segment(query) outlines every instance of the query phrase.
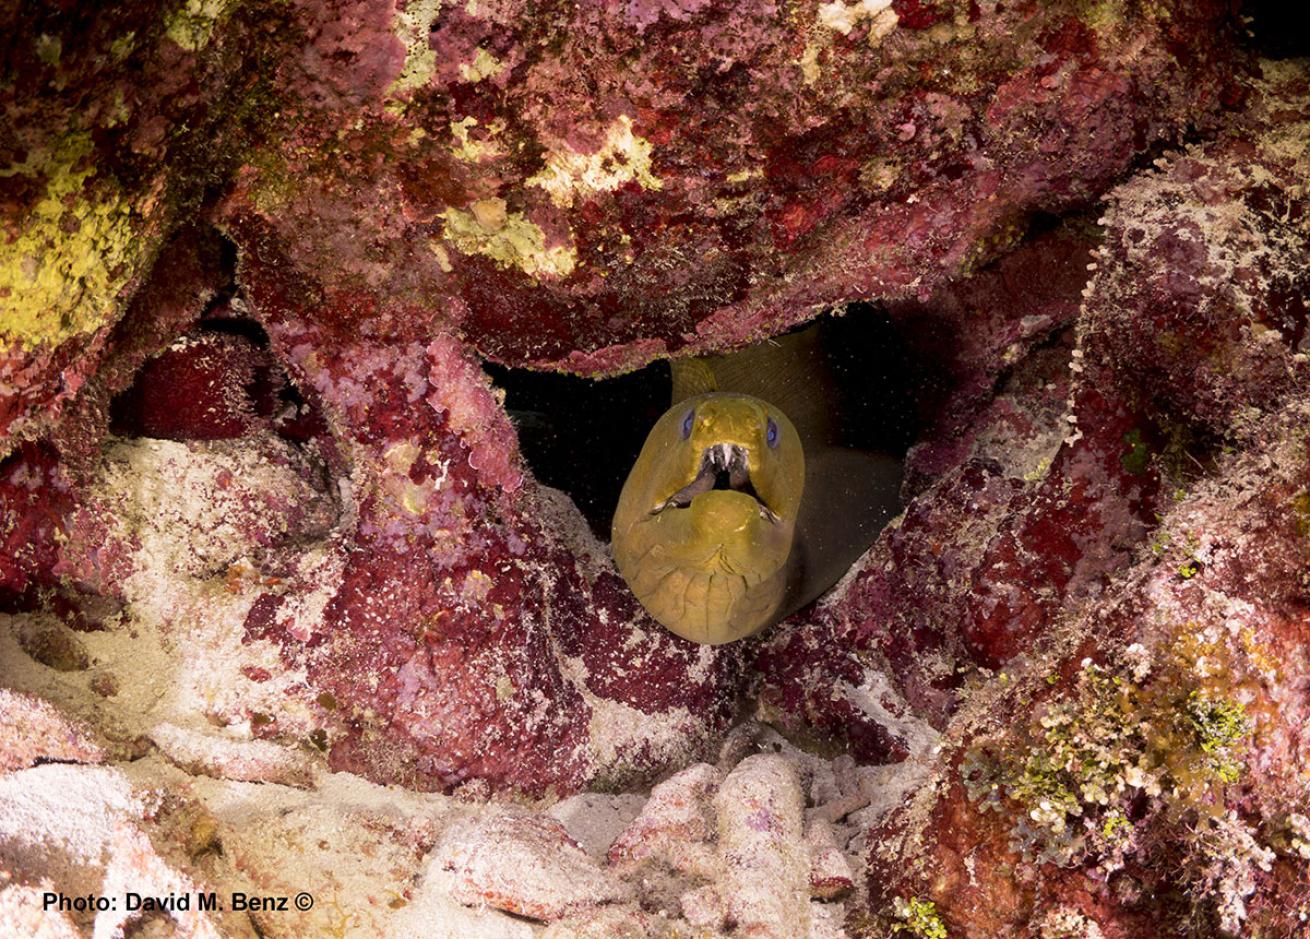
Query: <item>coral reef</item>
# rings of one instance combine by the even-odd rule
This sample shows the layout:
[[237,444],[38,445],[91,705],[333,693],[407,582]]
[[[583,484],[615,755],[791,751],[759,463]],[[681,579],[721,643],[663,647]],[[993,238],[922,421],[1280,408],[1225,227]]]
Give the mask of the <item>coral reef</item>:
[[[245,168],[224,213],[238,242],[276,241],[289,261],[329,292],[320,318],[348,330],[362,320],[330,299],[379,295],[410,307],[429,332],[456,328],[481,354],[508,364],[548,365],[591,373],[633,368],[662,353],[707,351],[786,329],[832,303],[865,296],[911,294],[985,261],[1022,232],[1026,215],[1086,206],[1144,149],[1213,114],[1228,96],[1234,62],[1226,6],[1212,3],[1116,4],[1089,12],[1082,4],[897,3],[887,16],[862,17],[858,5],[746,3],[565,5],[524,18],[512,3],[432,11],[415,3],[393,18],[380,4],[349,3],[352,34],[318,25],[319,17],[348,15],[341,9],[306,5],[307,53],[284,64],[272,83],[281,100],[269,147]],[[404,332],[406,322],[367,314],[374,332]]]
[[[931,899],[954,935],[1001,935],[1038,923],[1049,933],[1079,922],[1082,935],[1290,934],[1305,905],[1305,866],[1288,833],[1303,794],[1288,783],[1307,756],[1300,712],[1304,705],[1304,491],[1310,480],[1303,434],[1306,404],[1305,356],[1298,349],[1305,281],[1297,255],[1304,237],[1306,80],[1300,69],[1271,65],[1261,98],[1231,135],[1172,155],[1115,192],[1080,317],[1077,377],[1136,400],[1150,419],[1123,456],[1126,470],[1156,473],[1169,502],[1158,502],[1158,524],[1137,542],[1132,564],[1090,605],[1048,621],[1045,639],[1005,665],[1004,680],[976,690],[949,725],[935,782],[875,834],[870,883],[890,911],[897,898],[914,893]],[[1128,338],[1129,323],[1175,317],[1199,296],[1240,312],[1219,318],[1247,341],[1176,343],[1165,330]],[[1168,267],[1136,259],[1135,246],[1182,244],[1202,236],[1188,216],[1216,214],[1204,230],[1205,251],[1171,255]],[[1074,393],[1076,429],[1064,446],[1080,448],[1090,434]],[[1211,250],[1230,260],[1236,272],[1216,276]],[[1300,142],[1288,148],[1290,116]]]

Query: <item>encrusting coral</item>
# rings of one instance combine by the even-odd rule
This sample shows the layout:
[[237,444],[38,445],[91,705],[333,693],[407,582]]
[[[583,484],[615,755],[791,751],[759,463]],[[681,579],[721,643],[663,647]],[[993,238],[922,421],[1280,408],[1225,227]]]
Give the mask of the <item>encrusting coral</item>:
[[[1232,136],[1173,156],[1112,194],[1106,233],[1081,311],[1079,377],[1102,375],[1099,394],[1117,387],[1148,415],[1146,465],[1165,493],[1151,537],[1139,539],[1133,565],[1096,599],[1050,622],[1044,644],[1006,662],[998,680],[974,694],[952,721],[935,784],[889,820],[872,857],[871,880],[890,902],[907,891],[927,886],[954,935],[998,935],[1027,923],[1080,919],[1106,934],[1284,934],[1305,912],[1304,864],[1283,832],[1304,795],[1292,781],[1305,758],[1304,699],[1295,689],[1306,674],[1303,494],[1310,480],[1305,447],[1305,360],[1296,331],[1269,324],[1288,310],[1287,284],[1304,297],[1303,270],[1263,244],[1301,243],[1306,149],[1286,147],[1286,116],[1307,113],[1305,76],[1297,70],[1272,65],[1252,122]],[[1126,352],[1121,346],[1123,324],[1138,316],[1175,315],[1188,296],[1209,297],[1214,257],[1228,257],[1239,273],[1212,284],[1246,317],[1250,342],[1229,344],[1232,367],[1210,367],[1215,347],[1161,341]],[[1174,227],[1188,228],[1190,212],[1212,212],[1235,223],[1206,230],[1206,251],[1158,280],[1136,266],[1135,246],[1168,241]],[[1162,386],[1156,379],[1187,348],[1204,364]],[[1074,392],[1075,431],[1063,446],[1083,447],[1098,426],[1085,423]],[[1176,194],[1184,178],[1193,189],[1185,201]],[[1249,263],[1267,277],[1241,273]],[[1125,439],[1130,463],[1137,441]]]

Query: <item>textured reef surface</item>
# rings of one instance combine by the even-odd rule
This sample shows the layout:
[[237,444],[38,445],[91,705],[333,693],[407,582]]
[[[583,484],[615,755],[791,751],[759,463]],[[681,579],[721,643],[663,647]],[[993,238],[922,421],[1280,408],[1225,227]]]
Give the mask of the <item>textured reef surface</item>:
[[[523,3],[519,0],[170,0],[82,10],[71,4],[6,6],[0,132],[0,920],[18,935],[263,935],[1005,937],[1303,936],[1310,913],[1310,438],[1310,70],[1303,59],[1259,59],[1236,4],[1214,0],[833,0],[601,0]],[[918,433],[905,459],[904,509],[833,592],[754,640],[700,647],[668,634],[644,614],[569,496],[538,482],[486,363],[604,378],[666,358],[737,349],[858,301],[886,316],[912,362],[931,365],[913,391]],[[231,911],[51,916],[38,908],[44,891],[311,890],[321,902],[291,917]]]

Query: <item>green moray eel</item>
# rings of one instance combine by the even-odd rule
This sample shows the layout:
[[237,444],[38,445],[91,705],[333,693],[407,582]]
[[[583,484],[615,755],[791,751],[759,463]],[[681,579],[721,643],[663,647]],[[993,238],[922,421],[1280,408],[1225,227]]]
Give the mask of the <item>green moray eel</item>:
[[899,506],[900,462],[890,456],[842,447],[833,416],[833,390],[812,329],[729,355],[673,363],[673,406],[655,423],[624,485],[612,522],[612,552],[620,573],[648,612],[671,632],[698,643],[720,644],[747,637],[806,604],[833,585],[862,553]]
[[708,393],[690,397],[665,413],[653,428],[623,488],[613,521],[612,544],[617,566],[638,599],[661,624],[682,637],[701,643],[725,643],[756,632],[777,614],[786,592],[794,535],[805,482],[804,450],[791,420],[763,400],[744,394]]

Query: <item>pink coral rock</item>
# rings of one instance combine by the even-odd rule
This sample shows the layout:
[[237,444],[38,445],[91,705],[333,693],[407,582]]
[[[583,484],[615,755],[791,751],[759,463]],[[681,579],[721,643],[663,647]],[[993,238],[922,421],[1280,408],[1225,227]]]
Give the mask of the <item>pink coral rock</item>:
[[821,900],[832,900],[847,893],[854,888],[854,876],[849,862],[837,843],[831,827],[825,820],[819,817],[811,817],[805,825],[805,841],[810,853],[810,885],[811,895]]
[[0,773],[22,769],[44,761],[99,763],[105,759],[105,754],[91,729],[64,715],[51,703],[31,695],[21,694],[0,688]]
[[652,858],[658,859],[678,870],[704,870],[708,867],[706,843],[714,839],[715,828],[711,802],[723,776],[714,766],[701,763],[690,766],[654,787],[649,798],[636,819],[617,837],[608,850],[610,863],[640,862]]
[[764,939],[780,939],[808,933],[810,922],[810,858],[803,839],[804,796],[794,767],[786,758],[773,754],[759,754],[743,760],[722,782],[714,800],[718,821],[718,842],[725,870],[722,892],[728,916],[739,934]]
[[560,823],[542,815],[519,815],[503,812],[486,817],[453,823],[435,850],[432,862],[452,873],[451,895],[469,905],[483,904],[539,920],[556,920],[592,907],[629,900],[629,888],[594,862],[569,837]]

